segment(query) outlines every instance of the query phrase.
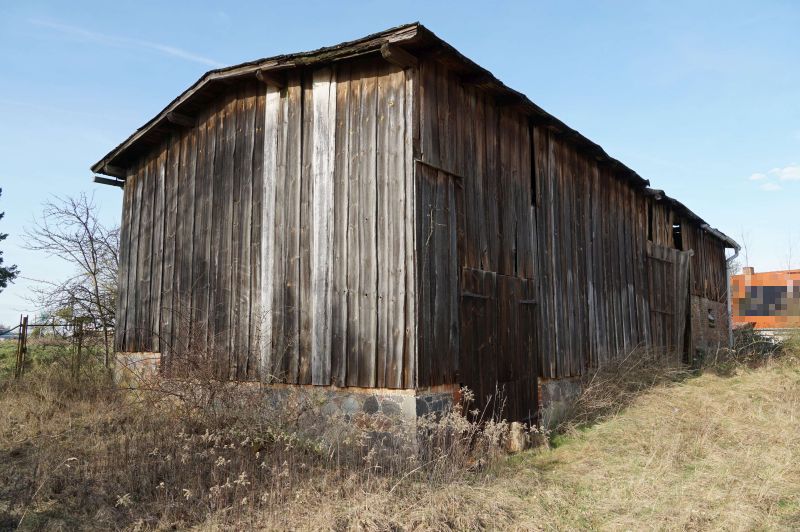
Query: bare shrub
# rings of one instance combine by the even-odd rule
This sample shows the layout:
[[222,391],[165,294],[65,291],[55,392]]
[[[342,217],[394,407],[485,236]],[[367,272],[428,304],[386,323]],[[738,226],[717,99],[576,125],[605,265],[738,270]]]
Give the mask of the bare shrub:
[[[300,505],[340,499],[345,507],[365,498],[383,500],[413,491],[419,493],[447,485],[479,483],[502,455],[509,424],[495,419],[468,420],[465,416],[472,395],[465,390],[463,402],[449,411],[420,420],[419,427],[395,427],[380,413],[348,421],[325,412],[325,397],[284,387],[278,400],[269,400],[264,383],[234,383],[219,379],[215,347],[185,341],[193,350],[173,349],[163,377],[143,371],[125,386],[111,386],[103,371],[85,374],[79,386],[66,365],[57,363],[32,369],[23,380],[9,385],[0,395],[0,449],[13,458],[13,466],[0,466],[0,500],[10,501],[3,521],[32,528],[118,528],[152,529],[190,526],[212,520],[215,527],[251,527],[254,519],[278,527],[292,526],[286,517]],[[339,515],[341,527],[357,526],[365,514]],[[380,522],[381,511],[373,509],[368,518]]]
[[735,329],[733,348],[720,348],[704,359],[699,371],[691,369],[680,362],[677,356],[668,354],[660,349],[637,348],[625,355],[589,372],[581,381],[581,393],[569,403],[553,433],[558,434],[568,433],[615,416],[630,405],[637,397],[656,386],[679,382],[691,376],[707,371],[723,376],[729,376],[744,368],[755,369],[777,359],[789,357],[800,357],[800,339],[799,335],[767,336],[749,326]]
[[791,337],[769,336],[757,330],[751,325],[734,328],[734,344],[732,348],[723,347],[715,350],[711,356],[704,360],[704,368],[722,375],[728,375],[733,373],[739,368],[754,368],[759,367],[791,352]]
[[677,382],[689,375],[689,369],[681,363],[677,356],[667,353],[662,349],[636,348],[626,355],[608,362],[585,375],[581,381],[581,393],[567,406],[567,410],[553,433],[565,433],[590,425],[617,415],[634,401],[639,395],[655,386]]

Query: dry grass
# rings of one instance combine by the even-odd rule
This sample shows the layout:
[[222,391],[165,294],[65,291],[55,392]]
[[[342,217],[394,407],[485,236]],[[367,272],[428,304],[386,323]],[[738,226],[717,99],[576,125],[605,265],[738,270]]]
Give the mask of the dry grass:
[[567,405],[560,421],[553,431],[555,435],[570,434],[617,415],[644,393],[656,387],[680,382],[691,375],[690,370],[680,362],[676,356],[667,355],[658,350],[636,348],[626,355],[609,362],[600,368],[587,374],[581,381],[582,393]]
[[[251,409],[247,415],[224,389],[213,392],[223,395],[224,415],[205,416],[201,400],[189,409],[175,408],[180,394],[173,388],[170,400],[151,401],[104,387],[95,380],[78,387],[62,381],[59,373],[39,373],[36,380],[20,386],[4,386],[0,401],[0,527],[15,527],[22,517],[24,529],[139,529],[194,528],[202,530],[274,529],[381,530],[578,529],[797,529],[800,519],[800,349],[788,346],[782,358],[766,357],[758,364],[741,364],[691,378],[665,370],[646,387],[608,374],[596,377],[581,418],[555,440],[555,448],[533,450],[506,458],[500,453],[505,426],[495,423],[486,432],[456,416],[432,422],[426,458],[399,459],[356,445],[349,453],[331,452],[331,441],[317,441],[291,422],[299,410],[277,415]],[[613,401],[609,389],[622,390],[620,402]],[[292,408],[314,408],[300,402]]]
[[555,450],[527,455],[516,464],[517,474],[500,485],[511,494],[522,479],[530,481],[514,506],[523,510],[527,523],[541,528],[660,529],[797,529],[800,525],[800,364],[795,360],[776,362],[759,369],[741,369],[729,378],[709,373],[678,386],[660,386],[639,397],[624,413],[564,441]]
[[[385,426],[387,420],[375,418],[325,431],[319,430],[321,403],[312,395],[288,395],[277,409],[270,406],[256,386],[235,386],[194,375],[191,383],[172,381],[133,390],[123,390],[98,377],[75,383],[61,366],[54,365],[33,369],[21,383],[6,383],[0,395],[0,527],[43,530],[106,529],[159,529],[201,526],[232,530],[264,524],[272,528],[291,528],[307,516],[318,520],[319,501],[339,501],[348,510],[307,525],[384,529],[390,507],[402,521],[427,529],[444,522],[462,528],[481,527],[482,513],[463,515],[444,499],[426,507],[418,502],[449,486],[481,484],[487,468],[503,456],[502,446],[509,427],[503,422],[471,423],[456,412],[425,420],[423,435],[411,443],[411,431],[400,428],[394,438],[375,439],[375,425]],[[490,505],[483,515],[496,515],[495,507]],[[408,451],[413,442],[420,452]]]

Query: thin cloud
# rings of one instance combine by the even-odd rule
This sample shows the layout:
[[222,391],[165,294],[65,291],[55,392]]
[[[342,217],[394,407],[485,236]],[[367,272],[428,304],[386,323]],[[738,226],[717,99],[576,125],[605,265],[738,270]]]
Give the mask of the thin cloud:
[[792,164],[782,168],[775,168],[769,171],[769,174],[776,177],[782,181],[795,181],[800,180],[800,165],[796,164]]
[[762,180],[767,178],[767,175],[763,173],[753,173],[748,179],[754,181],[758,180]]
[[782,187],[778,184],[770,182],[765,183],[761,184],[759,188],[764,191],[769,191],[769,192],[782,190]]
[[124,48],[134,48],[150,50],[169,56],[214,67],[220,67],[225,65],[217,61],[176,47],[138,39],[108,35],[95,32],[78,27],[49,21],[33,19],[29,21],[35,25],[57,31],[64,34],[87,41],[109,46]]

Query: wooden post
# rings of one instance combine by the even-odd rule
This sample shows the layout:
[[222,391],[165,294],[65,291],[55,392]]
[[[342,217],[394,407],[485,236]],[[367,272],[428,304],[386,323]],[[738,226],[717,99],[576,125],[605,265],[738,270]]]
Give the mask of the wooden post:
[[18,336],[18,342],[16,358],[15,379],[19,379],[22,375],[24,370],[25,356],[27,348],[26,343],[27,332],[28,316],[24,316],[20,315],[20,320]]
[[22,329],[22,314],[20,317],[20,322],[18,326],[18,342],[16,355],[15,360],[15,366],[14,375],[15,379],[19,379],[21,372],[21,365],[22,343],[21,331]]
[[74,327],[74,334],[76,341],[76,356],[75,373],[74,377],[76,382],[80,382],[80,373],[82,361],[82,345],[83,327],[82,320],[79,318],[75,320]]

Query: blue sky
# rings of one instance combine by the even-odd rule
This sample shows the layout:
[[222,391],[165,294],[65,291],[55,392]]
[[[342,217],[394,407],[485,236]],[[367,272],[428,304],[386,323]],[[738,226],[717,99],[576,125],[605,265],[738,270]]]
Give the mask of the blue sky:
[[[793,267],[800,267],[800,26],[800,5],[796,2],[403,2],[238,2],[233,6],[220,2],[0,2],[0,209],[7,213],[0,230],[11,234],[3,246],[6,263],[17,263],[27,279],[63,277],[69,268],[60,262],[20,248],[20,235],[48,196],[94,192],[104,220],[113,224],[120,218],[121,190],[92,184],[89,167],[209,69],[281,53],[312,49],[354,38],[417,19],[482,66],[585,135],[730,236],[747,241],[749,262],[758,270],[786,268],[792,241]],[[25,298],[31,283],[22,278],[0,295],[0,322],[14,323],[21,312],[34,310]]]

